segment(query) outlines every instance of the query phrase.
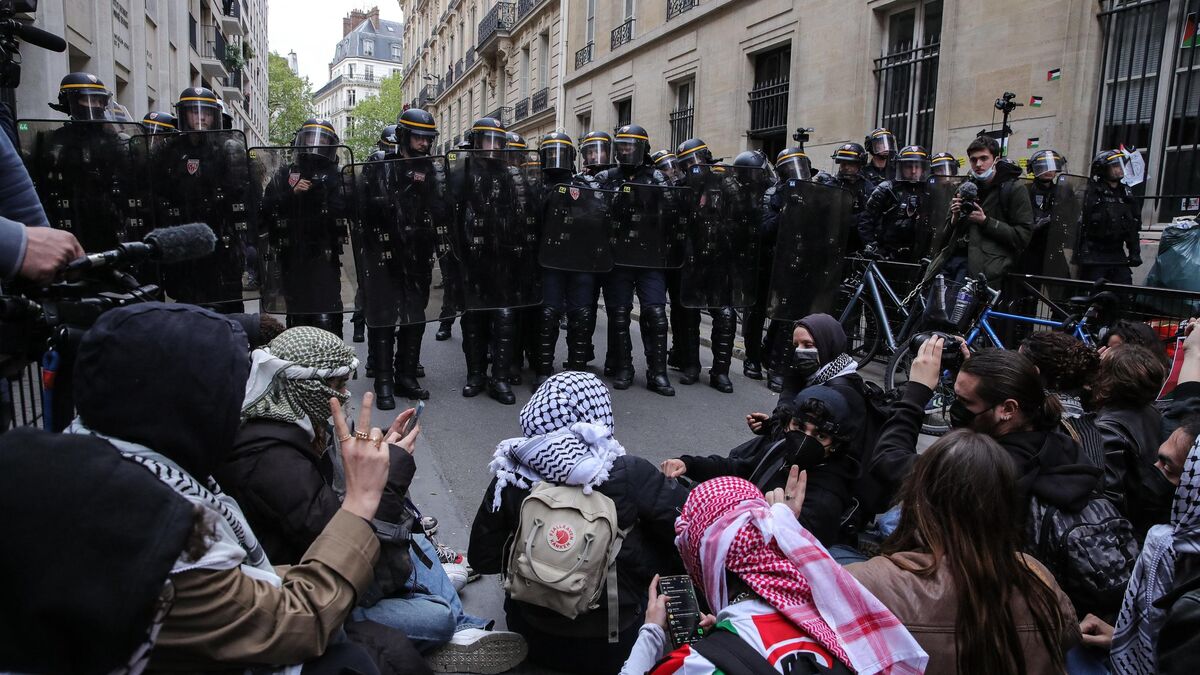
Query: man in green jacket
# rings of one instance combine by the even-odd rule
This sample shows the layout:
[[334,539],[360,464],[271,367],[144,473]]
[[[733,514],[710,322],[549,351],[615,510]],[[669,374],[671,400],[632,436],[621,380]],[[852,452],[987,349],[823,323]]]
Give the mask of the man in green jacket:
[[927,272],[930,276],[940,273],[958,282],[967,277],[975,278],[982,272],[990,284],[996,285],[1024,252],[1032,236],[1033,213],[1027,193],[1017,181],[1022,171],[1014,163],[999,158],[1000,146],[995,139],[981,135],[967,147],[971,170],[969,179],[978,187],[978,198],[965,204],[960,192],[951,202],[950,224],[952,235]]

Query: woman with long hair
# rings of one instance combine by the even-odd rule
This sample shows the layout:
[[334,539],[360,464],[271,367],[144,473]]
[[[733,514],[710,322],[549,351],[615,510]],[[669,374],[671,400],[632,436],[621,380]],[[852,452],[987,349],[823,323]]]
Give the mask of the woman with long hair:
[[951,432],[930,446],[918,459],[900,491],[903,507],[898,528],[883,544],[882,555],[846,569],[901,620],[929,655],[928,672],[987,673],[991,675],[1063,672],[1066,651],[1080,640],[1074,609],[1049,572],[1032,557],[1022,554],[1022,504],[1014,461],[990,436],[964,429]]

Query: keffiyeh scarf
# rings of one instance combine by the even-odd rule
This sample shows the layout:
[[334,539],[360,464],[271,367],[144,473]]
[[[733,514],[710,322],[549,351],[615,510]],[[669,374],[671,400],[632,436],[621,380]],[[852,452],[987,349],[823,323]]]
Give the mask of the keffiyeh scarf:
[[755,593],[860,675],[875,673],[923,673],[928,657],[898,619],[827,554],[823,546],[800,525],[786,505],[769,506],[761,493],[752,483],[736,477],[720,477],[701,484],[691,492],[676,523],[676,545],[692,580],[705,595],[713,612],[729,605],[726,570],[742,579]]
[[509,485],[527,488],[540,481],[561,485],[581,486],[586,494],[607,480],[614,460],[627,453],[613,435],[614,420],[609,392],[601,380],[591,373],[568,371],[554,375],[539,387],[519,415],[524,437],[503,440],[496,448],[488,470],[497,478],[492,507],[493,511],[499,510],[503,488]]
[[336,397],[344,406],[349,400],[349,394],[335,390],[325,382],[330,378],[349,377],[359,365],[353,349],[332,333],[315,327],[302,326],[289,329],[277,336],[268,346],[254,351],[242,409],[242,420],[267,419],[296,424],[306,430],[310,439],[315,437],[314,420],[318,422],[330,418],[329,400]]
[[816,371],[806,382],[806,386],[813,386],[822,384],[834,378],[855,373],[857,369],[857,363],[853,357],[846,353],[841,353],[830,362],[826,364]]
[[1173,590],[1176,558],[1181,554],[1186,555],[1200,553],[1200,438],[1189,451],[1174,499],[1170,524],[1154,525],[1148,533],[1144,547],[1133,569],[1116,623],[1110,656],[1115,672],[1152,675],[1157,672],[1156,645],[1158,636],[1166,617],[1166,610],[1155,607],[1154,602]]

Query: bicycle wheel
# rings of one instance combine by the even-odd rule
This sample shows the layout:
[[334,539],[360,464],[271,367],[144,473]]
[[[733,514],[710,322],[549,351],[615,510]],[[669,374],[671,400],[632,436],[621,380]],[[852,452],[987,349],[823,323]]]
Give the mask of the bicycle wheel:
[[[864,297],[860,297],[860,301],[841,323],[848,340],[848,353],[855,359],[859,368],[863,368],[872,361],[878,352],[882,343],[882,335],[880,331],[881,321],[875,306]],[[833,315],[840,318],[853,293],[842,292],[842,300]]]
[[[921,429],[921,433],[934,436],[940,436],[950,431],[949,409],[955,400],[954,387],[954,374],[947,371],[934,391],[934,395],[926,406]],[[908,375],[914,355],[909,345],[905,343],[889,360],[884,372],[884,389],[890,391],[908,382]]]

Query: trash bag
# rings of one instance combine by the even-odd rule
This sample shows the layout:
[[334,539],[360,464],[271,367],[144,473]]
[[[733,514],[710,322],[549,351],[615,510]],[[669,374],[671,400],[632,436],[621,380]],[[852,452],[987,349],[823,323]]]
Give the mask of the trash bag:
[[1173,224],[1165,229],[1162,235],[1156,260],[1146,280],[1146,286],[1188,291],[1200,291],[1200,225],[1194,219]]

